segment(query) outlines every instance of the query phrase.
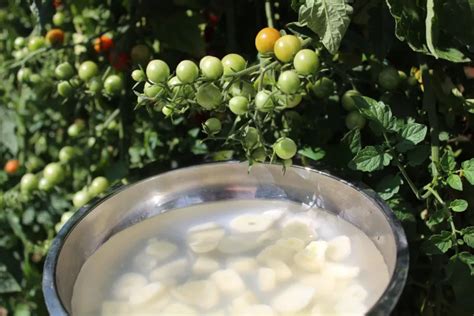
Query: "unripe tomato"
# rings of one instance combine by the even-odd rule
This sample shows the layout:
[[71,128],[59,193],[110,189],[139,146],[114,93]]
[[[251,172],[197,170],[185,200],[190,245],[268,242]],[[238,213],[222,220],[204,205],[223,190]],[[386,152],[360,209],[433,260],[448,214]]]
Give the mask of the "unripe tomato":
[[54,46],[63,44],[64,40],[64,31],[60,29],[54,28],[56,29],[51,29],[51,30],[47,32],[46,37],[47,42],[51,45]]
[[35,156],[29,156],[29,157],[26,163],[25,164],[26,169],[30,172],[33,172],[39,169],[43,166],[44,166],[44,163],[39,157]]
[[59,161],[63,163],[67,163],[71,161],[74,157],[76,153],[75,149],[71,146],[64,146],[59,152]]
[[74,92],[74,90],[70,83],[66,81],[62,81],[58,83],[57,88],[58,94],[63,97],[67,98],[71,96]]
[[17,37],[16,39],[15,37],[14,43],[14,47],[17,49],[23,48],[26,44],[26,41],[24,37]]
[[203,76],[208,79],[213,80],[219,79],[222,76],[223,72],[223,67],[222,63],[217,57],[211,56],[206,56],[201,59],[201,60],[199,64],[200,69]]
[[263,162],[266,160],[267,156],[266,152],[264,148],[265,147],[259,147],[255,149],[254,149],[251,154],[251,158],[256,161],[259,162]]
[[92,182],[88,189],[88,192],[91,197],[94,197],[104,192],[108,189],[109,185],[109,184],[108,180],[104,177],[96,177]]
[[154,98],[159,94],[164,91],[162,87],[157,85],[151,84],[150,85],[147,81],[144,86],[144,91],[143,91],[146,96],[150,98]]
[[379,74],[378,78],[378,82],[381,87],[386,90],[394,90],[399,86],[400,82],[400,76],[398,72],[395,68],[391,67],[385,67]]
[[74,74],[74,70],[71,64],[67,62],[64,62],[60,64],[55,68],[55,74],[58,79],[64,80],[68,80],[72,78]]
[[278,139],[273,146],[276,155],[280,158],[284,160],[290,159],[295,155],[297,151],[297,147],[294,141],[291,139],[287,137],[283,137],[279,139]]
[[106,78],[106,79],[104,83],[104,88],[106,92],[112,95],[117,95],[122,91],[123,87],[123,82],[121,77],[117,75],[111,75]]
[[173,108],[166,105],[161,109],[163,110],[161,110],[163,114],[167,117],[171,115],[173,112]]
[[229,89],[229,93],[233,96],[242,96],[247,98],[254,97],[256,93],[255,89],[253,85],[246,81],[240,80],[242,81],[234,82]]
[[148,64],[146,68],[146,74],[149,80],[154,83],[159,83],[164,82],[169,79],[168,78],[170,74],[170,70],[168,66],[164,61],[160,60],[153,60],[148,63]]
[[83,80],[83,81],[87,81],[91,79],[97,75],[99,70],[97,65],[95,62],[91,61],[84,61],[79,67],[78,72],[79,78]]
[[32,72],[30,68],[21,68],[17,73],[17,80],[20,82],[25,82],[29,81],[32,74]]
[[141,82],[146,80],[146,76],[143,70],[139,69],[137,69],[133,71],[131,75],[132,79],[137,82]]
[[291,35],[285,35],[278,39],[275,44],[274,48],[274,52],[277,59],[284,63],[292,61],[294,57],[301,48],[301,42],[297,36]]
[[136,44],[132,49],[130,54],[133,63],[136,64],[144,65],[150,60],[151,56],[151,52],[150,48],[146,45],[142,44]]
[[65,21],[65,17],[64,13],[59,11],[54,14],[52,18],[52,21],[55,26],[61,26],[63,25]]
[[59,163],[54,162],[47,164],[43,170],[43,178],[44,178],[49,181],[52,185],[54,185],[62,181],[64,176],[64,171],[62,167]]
[[352,111],[357,109],[355,102],[353,98],[353,97],[358,96],[363,96],[356,90],[347,90],[343,95],[341,99],[341,102],[344,109],[348,111]]
[[34,36],[30,38],[28,42],[28,50],[31,52],[33,52],[45,46],[45,41],[43,37],[35,36]]
[[81,133],[85,126],[85,124],[83,120],[76,120],[74,123],[69,126],[67,132],[70,137],[76,137]]
[[247,149],[251,149],[257,145],[259,139],[259,135],[258,130],[254,127],[247,127],[244,137],[244,142],[245,146]]
[[48,191],[53,188],[54,185],[48,180],[45,178],[43,177],[39,179],[38,185],[38,189],[42,191]]
[[244,70],[246,66],[246,62],[244,58],[241,56],[237,54],[232,53],[227,55],[222,58],[223,72],[224,75],[230,75],[237,72]]
[[204,122],[204,128],[205,132],[211,135],[215,135],[215,134],[219,133],[222,127],[221,122],[216,118],[210,118]]
[[272,99],[271,96],[271,92],[267,90],[261,90],[256,94],[255,101],[256,108],[258,111],[265,112],[269,112],[274,108],[274,104]]
[[84,190],[82,191],[76,192],[73,197],[73,205],[76,209],[77,208],[81,207],[89,202],[91,198],[88,192]]
[[87,82],[88,90],[94,94],[97,94],[101,92],[102,88],[102,82],[100,78],[94,77]]
[[263,54],[264,53],[269,53],[273,52],[275,43],[280,37],[280,32],[273,28],[267,27],[260,30],[255,39],[255,45],[258,52]]
[[176,69],[176,75],[181,82],[186,84],[194,82],[197,78],[199,74],[199,69],[197,65],[192,61],[188,60],[182,60],[178,65]]
[[283,72],[279,75],[278,82],[278,86],[282,92],[283,92],[287,94],[292,94],[297,92],[300,87],[300,80],[298,76],[295,71],[289,70]]
[[20,187],[22,192],[30,192],[34,190],[38,187],[38,180],[37,176],[31,173],[26,173],[22,178],[20,183]]
[[301,49],[295,56],[293,62],[294,67],[297,72],[302,75],[308,75],[315,74],[320,67],[320,63],[318,55],[312,50],[308,49]]
[[315,96],[319,98],[325,99],[332,95],[334,92],[335,87],[334,86],[334,81],[326,77],[321,77],[323,78],[318,79],[312,88],[311,88]]
[[39,74],[35,73],[30,76],[30,82],[33,84],[41,84],[43,80],[43,79]]
[[18,160],[16,159],[9,159],[4,166],[4,171],[8,174],[13,174],[17,172],[20,166],[20,164]]
[[357,111],[353,111],[349,113],[348,113],[345,120],[346,127],[349,129],[353,129],[356,128],[361,129],[365,126],[366,122],[366,119]]
[[101,53],[108,52],[114,45],[113,39],[106,35],[101,35],[100,37],[95,39],[93,45],[94,49],[97,53]]
[[248,112],[248,106],[249,102],[247,98],[243,96],[234,96],[236,97],[232,97],[229,101],[229,108],[233,113],[237,115],[242,115]]
[[30,307],[26,304],[19,304],[15,306],[15,311],[13,316],[31,316],[31,314]]
[[302,96],[299,94],[295,94],[291,95],[280,95],[276,98],[278,98],[278,104],[286,107],[287,108],[293,108],[300,104],[302,100]]
[[207,110],[211,110],[219,106],[222,102],[222,96],[221,92],[219,88],[213,84],[206,84],[201,86],[200,86],[196,94],[196,100],[198,104]]

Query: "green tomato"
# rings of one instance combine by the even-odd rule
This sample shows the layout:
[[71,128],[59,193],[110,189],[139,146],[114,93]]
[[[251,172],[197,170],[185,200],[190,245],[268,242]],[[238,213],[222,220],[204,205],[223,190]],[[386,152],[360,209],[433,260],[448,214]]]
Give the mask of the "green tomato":
[[30,156],[25,164],[26,168],[29,172],[33,172],[38,170],[39,169],[44,166],[44,163],[39,157],[35,156]]
[[355,128],[361,129],[365,126],[366,122],[366,119],[357,111],[353,111],[349,113],[348,113],[345,119],[345,123],[347,128],[351,130]]
[[287,94],[292,94],[297,92],[300,87],[300,80],[296,72],[295,72],[291,70],[290,70],[282,72],[279,76],[278,81],[278,85],[281,91]]
[[151,52],[150,48],[146,45],[142,44],[138,44],[133,47],[130,54],[132,60],[134,64],[139,64],[143,65],[147,63],[151,57]]
[[15,306],[15,311],[13,315],[14,316],[30,316],[31,314],[30,308],[28,305],[24,304],[19,304]]
[[258,162],[263,162],[266,160],[267,156],[266,152],[264,148],[265,147],[259,147],[252,151],[251,155],[252,159]]
[[53,24],[56,26],[61,26],[63,25],[65,21],[65,17],[64,13],[60,12],[57,12],[53,15],[52,20]]
[[59,152],[59,161],[63,163],[67,163],[71,161],[74,157],[76,153],[75,149],[71,146],[64,146]]
[[211,135],[215,135],[215,134],[219,133],[222,127],[221,122],[216,118],[208,118],[210,119],[206,120],[203,127],[204,127],[205,132]]
[[315,74],[320,67],[320,63],[318,55],[312,50],[308,49],[301,49],[295,56],[293,62],[294,67],[297,72],[302,75],[308,75]]
[[43,37],[37,36],[33,36],[35,37],[31,37],[28,42],[28,49],[31,53],[32,52],[36,51],[45,46],[45,40]]
[[108,180],[104,177],[96,177],[92,182],[88,189],[88,192],[90,196],[94,197],[104,192],[108,189],[109,185],[109,184]]
[[256,93],[255,89],[252,84],[246,81],[240,81],[233,83],[229,89],[230,94],[233,96],[242,96],[247,98],[254,97]]
[[143,70],[139,69],[137,69],[133,71],[131,75],[132,79],[137,82],[141,82],[146,80],[146,76]]
[[150,98],[155,98],[157,95],[162,93],[163,92],[163,88],[162,87],[158,85],[150,84],[147,81],[144,86],[144,91],[143,91],[146,96]]
[[33,84],[38,84],[42,85],[43,78],[38,74],[35,73],[30,76],[30,82]]
[[17,80],[20,82],[25,82],[29,81],[32,74],[32,72],[30,68],[21,68],[17,73]]
[[122,91],[123,87],[123,81],[121,77],[117,75],[111,75],[106,78],[106,79],[104,83],[104,88],[107,93],[113,95],[117,95]]
[[86,204],[90,201],[91,198],[88,192],[84,190],[83,191],[79,191],[74,194],[72,201],[73,201],[73,205],[75,208],[79,208]]
[[292,95],[281,95],[277,97],[278,101],[278,104],[287,108],[293,108],[300,104],[302,100],[302,96],[299,94],[294,94]]
[[170,69],[168,65],[164,61],[160,60],[153,60],[148,63],[148,64],[146,68],[146,74],[149,80],[154,83],[161,83],[166,81],[170,75]]
[[271,96],[271,92],[267,90],[261,90],[256,94],[255,101],[256,108],[258,111],[265,112],[269,112],[274,108],[274,104]]
[[297,151],[297,147],[295,143],[292,139],[286,137],[282,137],[276,141],[273,147],[274,150],[276,155],[281,159],[285,160],[290,159],[295,155]]
[[74,92],[74,90],[73,88],[68,81],[62,81],[58,83],[57,88],[58,94],[63,97],[67,98],[71,96]]
[[102,88],[102,80],[96,77],[91,79],[87,82],[88,90],[94,94],[98,94],[101,92]]
[[84,81],[88,81],[97,75],[99,70],[97,65],[95,62],[91,61],[84,61],[79,67],[78,72],[79,78],[83,80]]
[[171,115],[173,112],[173,108],[165,105],[166,106],[163,106],[162,110],[161,110],[163,114],[167,117]]
[[224,75],[230,75],[237,72],[244,70],[246,66],[246,62],[244,58],[241,56],[237,54],[232,53],[227,55],[222,58],[223,72]]
[[38,189],[42,191],[48,191],[52,189],[54,185],[48,180],[45,178],[43,177],[39,179],[38,185]]
[[14,47],[17,49],[23,48],[26,44],[26,41],[24,37],[17,37],[16,39],[15,37],[14,43]]
[[201,60],[199,64],[200,69],[203,76],[208,79],[213,80],[219,79],[222,76],[223,72],[223,67],[222,63],[217,57],[211,56],[206,56],[201,59]]
[[47,164],[43,170],[43,178],[47,179],[50,183],[54,185],[62,181],[64,176],[64,171],[62,167],[59,163],[54,162]]
[[74,74],[74,70],[71,64],[67,62],[66,62],[59,64],[55,69],[55,74],[58,79],[64,80],[68,80],[72,78]]
[[211,110],[217,108],[222,102],[222,96],[221,92],[219,88],[213,84],[205,84],[200,86],[196,94],[196,100],[198,104],[202,107],[207,110]]
[[176,75],[181,82],[186,84],[194,82],[197,78],[199,74],[199,69],[197,65],[192,61],[188,60],[182,60],[178,65],[176,69]]
[[400,76],[398,72],[395,68],[391,67],[386,67],[379,73],[378,78],[378,82],[380,86],[381,87],[386,90],[394,90],[399,86],[401,79],[400,81]]
[[235,96],[229,100],[229,108],[234,114],[239,115],[243,115],[243,114],[247,113],[248,109],[249,102],[247,98],[243,96]]
[[76,137],[81,133],[85,126],[85,125],[84,121],[80,120],[76,120],[74,123],[69,126],[67,132],[70,137]]
[[256,146],[259,140],[259,134],[257,129],[253,127],[247,127],[244,137],[244,142],[245,146],[247,149],[251,149],[255,146]]
[[38,187],[38,180],[37,176],[31,173],[26,173],[21,179],[20,185],[22,193],[23,192],[30,192],[34,190]]
[[326,77],[321,77],[323,78],[318,79],[315,84],[311,88],[311,89],[316,97],[320,98],[325,99],[332,95],[334,92],[335,87],[334,86],[334,81]]
[[356,90],[347,90],[343,95],[341,99],[341,102],[344,109],[348,111],[352,111],[357,109],[355,102],[353,98],[357,96],[359,97],[363,96]]
[[275,42],[274,49],[275,56],[282,62],[286,63],[292,61],[295,55],[300,51],[301,47],[301,42],[297,36],[291,35],[286,35],[281,37]]

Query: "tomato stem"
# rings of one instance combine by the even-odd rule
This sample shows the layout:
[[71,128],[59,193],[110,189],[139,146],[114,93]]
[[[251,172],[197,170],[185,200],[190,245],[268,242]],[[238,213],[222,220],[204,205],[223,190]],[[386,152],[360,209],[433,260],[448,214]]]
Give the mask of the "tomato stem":
[[274,26],[273,19],[273,15],[271,7],[271,2],[270,0],[266,0],[265,3],[265,12],[267,20],[267,26],[273,28]]

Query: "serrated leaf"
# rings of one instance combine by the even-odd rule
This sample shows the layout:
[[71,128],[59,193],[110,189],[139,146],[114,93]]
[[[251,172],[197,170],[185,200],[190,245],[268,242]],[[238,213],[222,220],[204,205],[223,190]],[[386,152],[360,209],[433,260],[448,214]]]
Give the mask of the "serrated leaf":
[[404,139],[414,144],[415,145],[419,143],[425,139],[427,131],[427,127],[425,125],[417,123],[411,122],[409,122],[404,126],[400,132],[400,136]]
[[299,154],[313,160],[317,161],[322,159],[325,157],[326,153],[322,148],[316,148],[306,147],[298,151]]
[[452,174],[447,178],[447,182],[450,187],[456,190],[461,191],[463,190],[463,187],[461,178],[456,174]]
[[375,100],[368,97],[352,96],[354,101],[361,114],[373,122],[384,131],[397,131],[396,120],[393,116],[389,106],[382,102],[378,102]]
[[358,152],[351,162],[355,167],[355,169],[360,171],[369,172],[382,169],[389,164],[392,158],[390,154],[384,152],[383,148],[376,146],[367,146]]
[[450,150],[446,150],[442,156],[440,160],[440,165],[443,170],[443,171],[448,172],[453,171],[456,167],[456,163],[455,158],[452,151]]
[[471,159],[466,161],[465,161],[461,164],[462,168],[463,174],[467,181],[472,185],[474,185],[474,158]]
[[391,176],[393,175],[387,175],[377,184],[375,188],[377,193],[385,200],[392,198],[395,194],[399,192],[400,186],[402,184],[402,180],[399,175]]
[[342,139],[342,140],[349,148],[351,152],[355,154],[359,152],[361,149],[361,140],[360,129],[356,128],[355,128],[346,133]]
[[7,270],[5,265],[0,263],[0,294],[11,293],[17,292],[21,291],[21,288],[17,281],[14,278]]
[[453,244],[452,242],[451,233],[447,231],[444,231],[439,234],[435,234],[430,236],[421,246],[423,251],[427,254],[433,255],[440,254],[447,252],[451,248]]
[[300,7],[299,12],[299,22],[304,23],[320,37],[322,43],[331,54],[335,54],[338,50],[343,37],[350,23],[350,15],[352,12],[352,7],[346,4],[345,0],[306,0],[305,4]]
[[468,203],[466,200],[460,199],[456,199],[452,201],[451,201],[449,205],[449,207],[452,211],[457,212],[463,212],[467,209],[468,205]]
[[469,247],[474,248],[474,226],[470,226],[461,230],[462,236],[463,234],[463,239],[464,241]]

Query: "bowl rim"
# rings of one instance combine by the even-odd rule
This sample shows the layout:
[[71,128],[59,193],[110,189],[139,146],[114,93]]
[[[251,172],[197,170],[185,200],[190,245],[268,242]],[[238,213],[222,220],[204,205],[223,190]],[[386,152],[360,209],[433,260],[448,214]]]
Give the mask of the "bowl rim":
[[[42,287],[45,303],[50,315],[58,316],[69,315],[59,296],[55,275],[59,256],[67,238],[76,225],[93,210],[101,204],[123,191],[129,188],[154,179],[163,175],[177,171],[199,168],[205,166],[232,164],[245,164],[249,162],[244,162],[232,160],[223,162],[209,162],[168,170],[140,180],[130,184],[123,185],[119,184],[109,189],[106,195],[100,198],[97,197],[78,209],[68,221],[63,226],[52,241],[46,257],[43,270]],[[397,303],[405,285],[408,273],[409,263],[409,253],[406,235],[402,226],[395,214],[382,198],[374,191],[363,183],[357,185],[326,172],[308,167],[296,165],[292,165],[290,168],[298,169],[316,173],[325,176],[349,186],[373,201],[379,208],[386,218],[392,230],[396,246],[396,257],[394,269],[387,287],[372,307],[367,313],[367,315],[389,315]],[[259,165],[274,165],[276,164],[262,163]]]

